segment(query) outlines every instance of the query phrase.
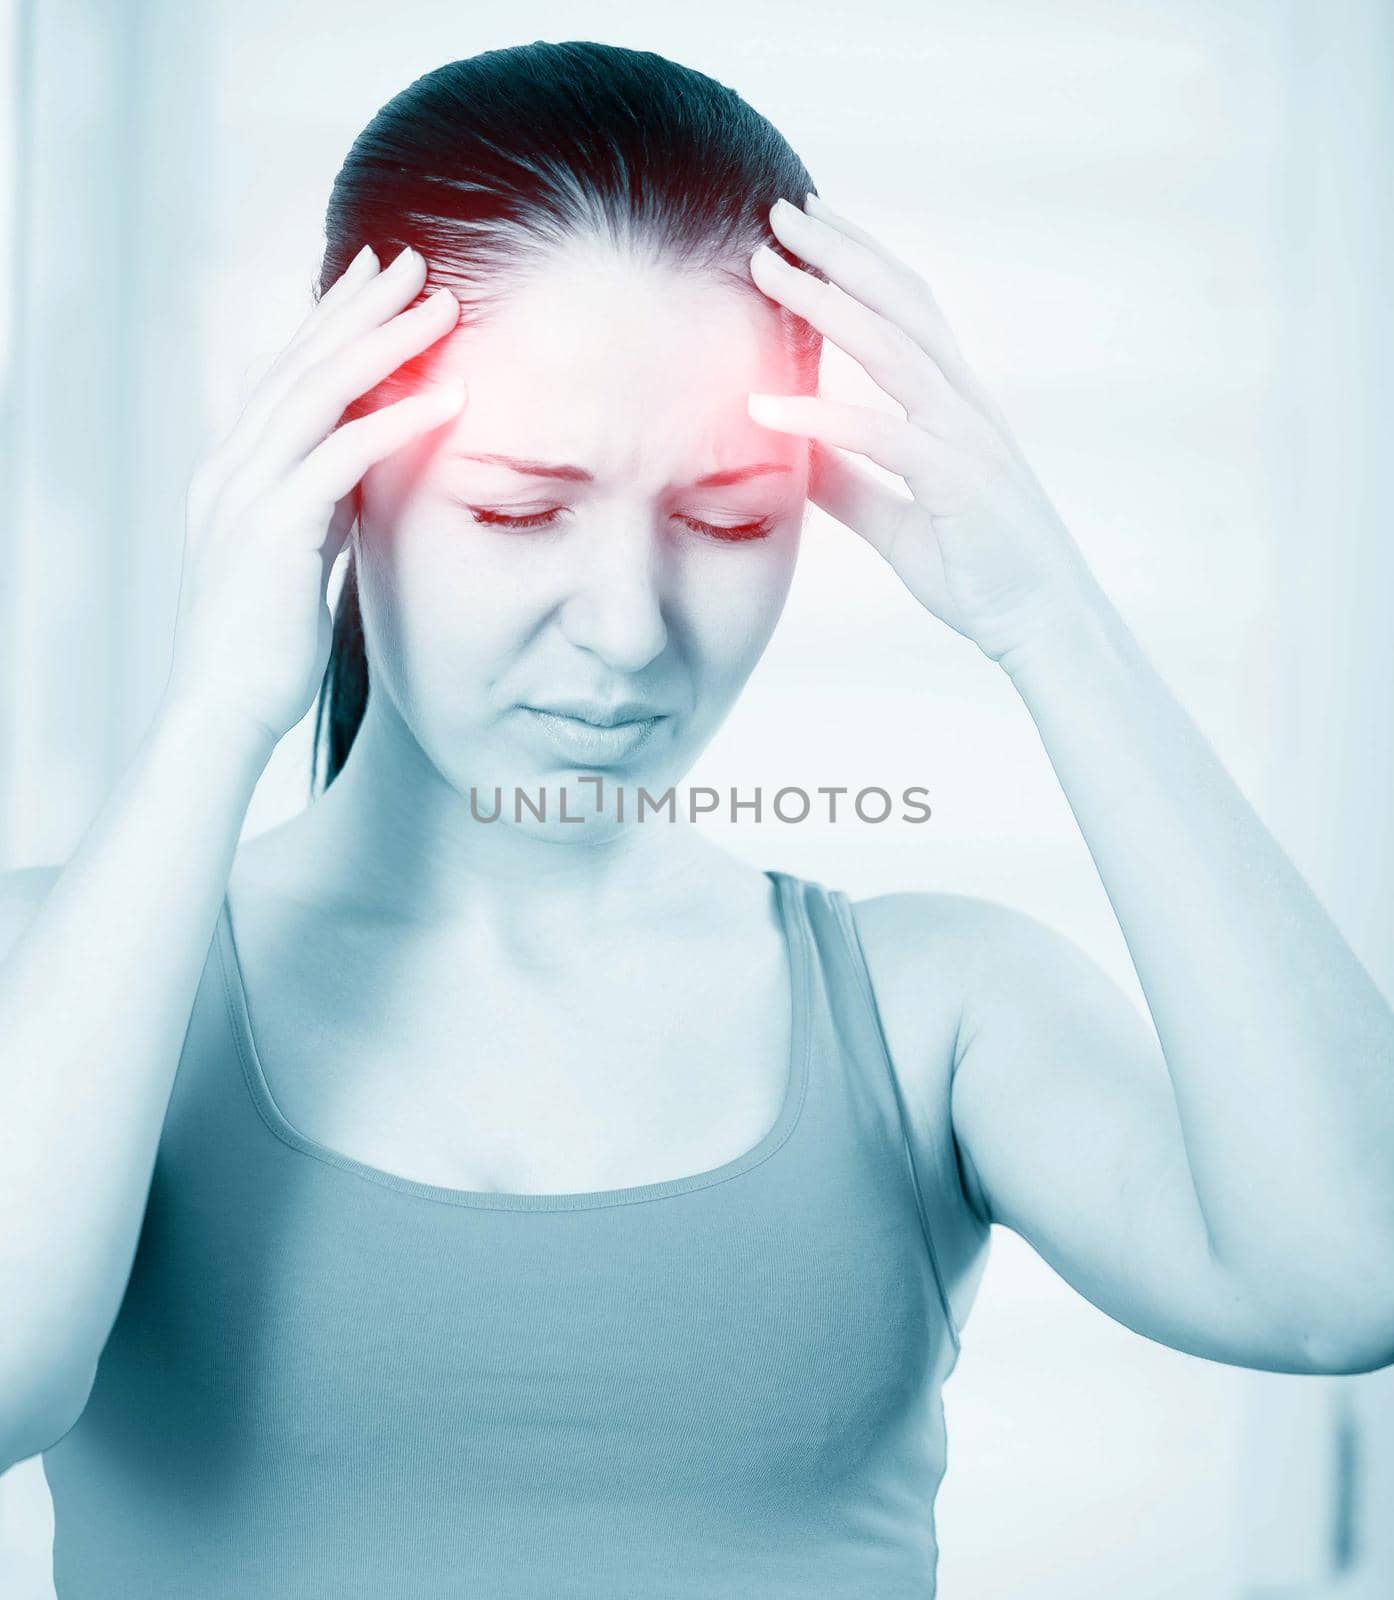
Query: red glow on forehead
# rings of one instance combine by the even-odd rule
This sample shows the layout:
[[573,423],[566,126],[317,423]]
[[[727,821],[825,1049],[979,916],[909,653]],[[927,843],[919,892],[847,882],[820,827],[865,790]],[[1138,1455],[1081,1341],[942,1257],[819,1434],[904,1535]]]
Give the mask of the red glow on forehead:
[[[567,463],[551,463],[516,457],[496,452],[477,452],[456,448],[442,452],[449,459],[471,460],[503,465],[521,474],[565,481],[590,483],[595,481],[592,473],[583,467]],[[720,470],[697,477],[687,486],[700,488],[729,486],[758,476],[792,472],[791,464],[775,462],[758,462],[739,467]]]
[[500,472],[587,490],[602,482],[648,483],[651,489],[715,491],[762,478],[791,478],[801,469],[803,453],[794,439],[775,439],[749,417],[745,398],[750,391],[787,392],[793,384],[787,349],[768,311],[757,299],[682,273],[641,270],[621,260],[568,256],[513,290],[475,325],[459,327],[431,352],[429,383],[457,373],[469,385],[468,401],[431,452],[435,464]]

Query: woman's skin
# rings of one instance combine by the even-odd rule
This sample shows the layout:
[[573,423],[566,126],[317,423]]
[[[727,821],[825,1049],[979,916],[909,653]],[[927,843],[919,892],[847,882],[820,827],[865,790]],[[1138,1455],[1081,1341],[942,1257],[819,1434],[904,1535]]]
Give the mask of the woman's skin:
[[[270,849],[343,907],[358,900],[397,922],[428,923],[406,989],[430,993],[428,974],[489,972],[493,1008],[570,1018],[571,1047],[530,1027],[470,1125],[528,1126],[524,1086],[536,1075],[569,1111],[528,1145],[553,1189],[582,1157],[582,1108],[615,1089],[594,1068],[620,1060],[645,1099],[612,1100],[613,1115],[652,1134],[706,1059],[743,1059],[746,1082],[765,1073],[748,1037],[712,1052],[711,1023],[664,974],[712,970],[694,930],[725,926],[731,949],[753,952],[764,882],[680,826],[487,825],[470,820],[467,792],[547,783],[581,815],[590,793],[534,745],[520,703],[634,696],[666,712],[659,734],[613,777],[655,793],[681,778],[729,708],[772,632],[792,574],[812,446],[814,501],[870,542],[931,615],[970,638],[1006,671],[1036,720],[1134,952],[1163,1052],[1129,1002],[1075,946],[1025,915],[963,897],[908,893],[865,902],[856,913],[921,1139],[950,1104],[975,1210],[1020,1232],[1089,1299],[1148,1336],[1218,1359],[1299,1370],[1353,1370],[1394,1360],[1394,1018],[1367,975],[1128,634],[947,331],[927,287],[866,234],[816,203],[771,213],[779,239],[833,280],[827,285],[761,250],[751,264],[756,284],[854,357],[905,411],[904,419],[815,397],[745,402],[792,388],[770,321],[748,296],[599,250],[558,254],[480,331],[453,334],[442,362],[470,384],[460,416],[366,475],[358,553],[375,695],[342,776]],[[455,455],[488,452],[584,466],[592,483],[533,477]],[[712,493],[687,488],[702,472],[761,461],[788,468]],[[769,537],[732,545],[691,529],[685,516],[729,524],[771,518]],[[306,1093],[303,1113],[383,1151],[382,1133],[341,1121]],[[905,479],[910,498],[887,490],[842,452],[862,454]],[[262,938],[268,970],[278,949],[316,946],[283,928]],[[546,519],[531,531],[476,524],[480,512]],[[711,1162],[753,1144],[765,1125],[754,1118]],[[590,1187],[629,1183],[614,1150]],[[304,1017],[287,1011],[277,1036],[288,1060]],[[630,1054],[604,1019],[618,1015],[644,1042]],[[769,1050],[772,1108],[781,1055]],[[675,1157],[647,1176],[688,1171]],[[458,1162],[469,1131],[451,1130]]]
[[[126,1287],[170,1087],[223,893],[230,893],[262,1061],[292,1123],[351,1156],[455,1187],[562,1190],[627,1186],[708,1168],[749,1149],[772,1122],[787,1072],[788,983],[767,880],[682,823],[475,822],[468,791],[546,785],[578,816],[595,792],[539,741],[522,706],[574,697],[640,696],[666,714],[647,743],[610,779],[657,793],[678,781],[716,730],[771,634],[787,591],[807,497],[874,546],[932,617],[974,640],[1010,677],[1036,722],[1125,932],[1159,1037],[1083,952],[1029,916],[967,897],[910,892],[860,902],[855,913],[918,1143],[950,1112],[977,1218],[1013,1227],[1095,1304],[1148,1337],[1221,1360],[1294,1371],[1358,1371],[1394,1360],[1394,1017],[1349,948],[1126,631],[949,335],[926,286],[862,230],[815,203],[771,213],[779,238],[832,283],[758,255],[750,269],[764,296],[579,245],[544,264],[479,327],[463,328],[450,290],[418,303],[427,264],[411,252],[384,268],[365,250],[319,303],[194,479],[170,682],[144,745],[68,863],[0,877],[1,1184],[7,1197],[0,1295],[11,1309],[0,1345],[0,1466],[46,1446],[77,1417]],[[238,836],[258,774],[314,702],[329,650],[328,573],[355,538],[374,692],[343,773],[315,805],[238,849]],[[904,419],[803,396],[750,415],[746,396],[793,387],[775,331],[778,302],[808,318],[901,404]],[[345,423],[348,407],[438,342],[469,388],[412,396]],[[578,464],[591,479],[540,479],[448,455],[464,449]],[[696,487],[705,473],[761,463],[784,469],[716,489]],[[851,460],[860,453],[905,477],[910,498],[889,493]],[[502,529],[479,511],[548,515],[550,528]],[[766,538],[725,541],[709,528],[761,520]]]
[[[456,330],[437,354],[438,371],[463,375],[470,395],[462,414],[364,475],[355,544],[373,688],[344,769],[314,805],[240,850],[229,896],[259,1052],[281,1108],[302,1133],[370,1165],[458,1188],[551,1192],[623,1187],[712,1168],[752,1147],[775,1120],[788,1078],[789,978],[770,882],[690,825],[658,813],[633,823],[640,787],[656,797],[677,784],[722,722],[772,634],[792,577],[806,502],[807,445],[768,433],[747,416],[746,393],[793,383],[774,308],[749,289],[577,243],[548,257],[477,326]],[[639,699],[663,718],[635,758],[605,767],[550,750],[524,707]],[[588,483],[524,473],[478,454],[584,467]],[[513,789],[548,798],[547,821],[512,813]],[[481,519],[481,514],[543,521],[524,530]],[[613,787],[626,790],[625,821],[617,820]],[[734,472],[741,480],[700,487],[699,479]]]
[[[1007,674],[1033,717],[1125,934],[1161,1047],[1111,983],[1062,937],[1007,909],[912,892],[866,903],[858,915],[904,1019],[904,989],[928,989],[946,961],[965,976],[951,1093],[953,1119],[979,1215],[1017,1230],[1083,1294],[1137,1331],[1207,1357],[1296,1370],[1360,1371],[1394,1362],[1394,1015],[1328,916],[1159,677],[1092,576],[993,403],[967,367],[926,283],[862,228],[811,197],[804,210],[777,202],[770,223],[789,250],[830,277],[827,285],[762,248],[751,267],[764,293],[802,315],[859,363],[905,412],[903,419],[813,396],[752,402],[765,425],[813,444],[812,500],[873,545],[929,613],[975,641]],[[857,453],[905,478],[909,499],[887,489],[843,452]]]
[[[640,785],[655,797],[682,779],[725,718],[774,630],[792,577],[806,503],[808,446],[758,426],[745,410],[750,389],[793,384],[772,307],[740,288],[578,244],[552,254],[478,326],[452,333],[437,360],[468,383],[469,401],[459,417],[365,475],[355,542],[373,691],[345,768],[304,819],[295,850],[323,852],[323,867],[390,916],[467,926],[518,951],[572,942],[575,928],[613,926],[640,915],[660,928],[682,925],[671,895],[717,869],[725,855],[691,827],[658,819],[632,826]],[[662,718],[640,752],[609,767],[552,750],[522,707],[638,700]],[[582,467],[594,481],[568,481],[469,458],[483,454]],[[513,789],[547,793],[548,821],[513,817]],[[734,470],[753,473],[740,482],[700,487],[701,478]],[[485,825],[471,811],[491,816],[496,787],[504,797],[504,818]],[[625,821],[616,821],[612,785],[626,788]],[[601,811],[581,773],[604,778]],[[539,527],[504,527],[498,517],[531,518]]]

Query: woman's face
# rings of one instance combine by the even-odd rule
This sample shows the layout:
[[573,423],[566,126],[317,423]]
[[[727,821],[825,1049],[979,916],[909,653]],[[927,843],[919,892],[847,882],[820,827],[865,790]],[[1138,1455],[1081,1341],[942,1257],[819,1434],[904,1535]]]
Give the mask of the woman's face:
[[[626,790],[626,819],[641,784],[653,797],[680,780],[719,726],[771,636],[792,578],[807,493],[807,444],[762,428],[746,415],[748,390],[792,391],[795,381],[771,305],[714,279],[576,244],[558,252],[499,303],[482,326],[458,329],[442,347],[439,374],[465,377],[469,402],[456,419],[364,477],[357,554],[361,601],[378,713],[399,720],[441,776],[490,816],[495,786],[503,789],[503,821],[513,822],[513,788],[547,791],[549,829],[563,788],[571,817],[596,811],[594,775]],[[592,735],[572,721],[548,721],[548,708],[606,720],[657,717],[652,726]]]

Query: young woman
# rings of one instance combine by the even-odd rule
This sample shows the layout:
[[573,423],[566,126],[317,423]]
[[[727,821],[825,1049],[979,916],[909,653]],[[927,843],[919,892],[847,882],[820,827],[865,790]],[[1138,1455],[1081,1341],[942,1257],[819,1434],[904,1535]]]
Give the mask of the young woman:
[[[821,1597],[926,1600],[935,1584],[934,1496],[945,1465],[941,1385],[954,1364],[993,1222],[1015,1229],[1101,1310],[1153,1339],[1218,1360],[1293,1372],[1361,1371],[1394,1360],[1394,1018],[1362,967],[1127,633],[913,271],[821,200],[789,145],[729,89],[654,55],[587,43],[535,44],[452,63],[410,85],[361,134],[333,189],[319,302],[194,482],[172,672],[147,742],[69,863],[6,878],[10,949],[0,980],[5,1105],[3,1420],[7,1462],[42,1449],[55,1507],[59,1600],[139,1596]],[[873,545],[937,624],[971,638],[1020,691],[1047,746],[1125,932],[1161,1043],[1091,960],[1033,918],[974,898],[909,891],[868,900],[733,859],[681,816],[635,808],[675,786],[721,723],[777,625],[809,500]],[[322,687],[323,790],[300,816],[237,847],[255,779]],[[904,418],[818,397],[822,338],[860,361]],[[326,581],[345,548],[348,566],[331,632]],[[903,477],[909,497],[887,490],[857,456]]]

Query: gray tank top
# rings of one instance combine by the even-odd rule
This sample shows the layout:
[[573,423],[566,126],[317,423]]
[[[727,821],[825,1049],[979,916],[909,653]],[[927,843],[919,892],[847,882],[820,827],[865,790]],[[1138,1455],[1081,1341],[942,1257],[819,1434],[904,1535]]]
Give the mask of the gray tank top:
[[949,1114],[916,1160],[846,894],[773,870],[793,978],[792,1052],[785,1099],[773,1127],[744,1155],[700,1173],[621,1190],[517,1195],[451,1189],[378,1170],[307,1139],[280,1114],[257,1057],[226,902],[212,942],[170,1099],[130,1282],[81,1418],[43,1457],[55,1509],[54,1578],[58,1600],[445,1600],[735,1600],[931,1600],[937,1557],[933,1502],[946,1462],[941,1386],[958,1359],[958,1329],[985,1259],[987,1235],[962,1202]]

